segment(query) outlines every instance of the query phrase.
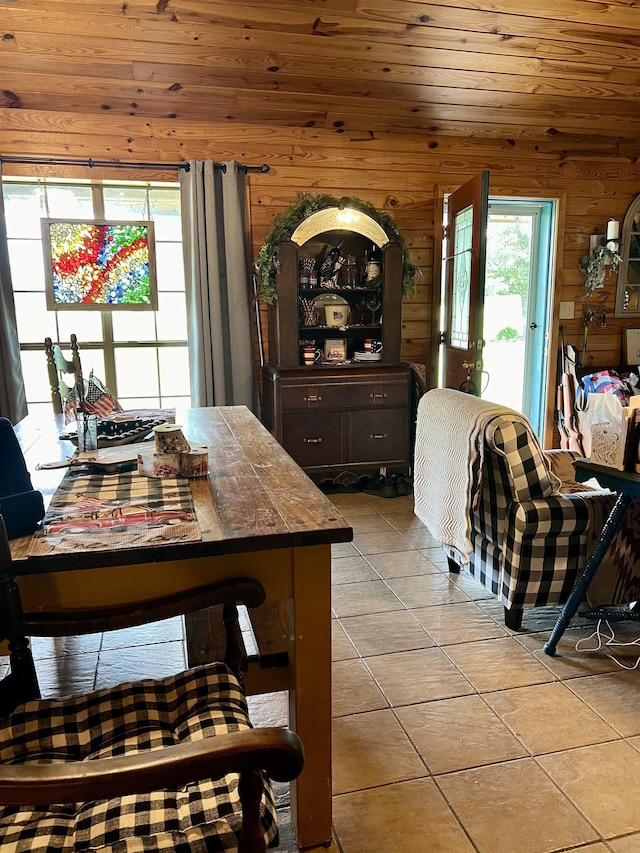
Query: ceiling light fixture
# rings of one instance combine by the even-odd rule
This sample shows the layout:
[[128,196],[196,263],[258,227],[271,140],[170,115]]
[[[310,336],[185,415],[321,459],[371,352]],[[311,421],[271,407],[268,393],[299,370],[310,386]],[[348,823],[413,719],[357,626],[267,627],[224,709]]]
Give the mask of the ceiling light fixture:
[[338,212],[335,216],[340,223],[349,225],[357,222],[360,218],[360,214],[352,208],[348,206],[349,199],[346,197],[342,197],[339,202],[338,207]]

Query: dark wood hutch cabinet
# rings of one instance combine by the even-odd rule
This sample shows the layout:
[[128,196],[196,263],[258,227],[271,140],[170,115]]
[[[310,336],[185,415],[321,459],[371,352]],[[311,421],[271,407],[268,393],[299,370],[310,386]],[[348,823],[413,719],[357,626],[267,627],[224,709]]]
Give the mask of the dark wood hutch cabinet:
[[[311,215],[296,230],[290,240],[280,244],[276,302],[269,306],[269,358],[263,369],[263,421],[272,434],[313,479],[349,484],[364,476],[376,476],[382,468],[395,471],[408,471],[410,463],[410,410],[411,370],[401,362],[402,251],[373,219],[362,213],[356,225],[344,226],[337,220],[338,208],[329,208]],[[348,280],[356,285],[346,286],[344,265],[332,287],[301,284],[299,272],[339,243],[341,257],[358,260],[358,274]],[[346,323],[341,327],[325,325],[322,309],[303,312],[303,299],[307,306],[328,293],[348,302]],[[376,246],[381,258],[381,270],[377,286],[369,288],[364,281],[364,257]],[[382,342],[381,359],[374,362],[353,361],[356,354],[364,351],[367,338]],[[345,360],[327,362],[325,341],[344,341]],[[318,360],[312,365],[304,365],[303,346],[314,346]]]

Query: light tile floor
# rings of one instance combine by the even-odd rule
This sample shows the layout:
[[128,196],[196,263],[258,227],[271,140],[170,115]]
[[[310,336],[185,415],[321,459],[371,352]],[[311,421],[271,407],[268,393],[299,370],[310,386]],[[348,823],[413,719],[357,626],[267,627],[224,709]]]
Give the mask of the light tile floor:
[[[329,853],[554,853],[571,850],[586,853],[640,853],[640,673],[623,670],[603,653],[575,649],[576,642],[591,635],[595,625],[576,618],[551,659],[541,651],[559,611],[555,608],[526,612],[521,633],[504,629],[502,606],[467,574],[449,575],[443,553],[412,513],[412,497],[385,499],[357,493],[330,497],[354,528],[354,542],[333,547],[333,593],[334,837]],[[44,694],[84,691],[142,675],[163,676],[185,667],[182,622],[172,620],[142,628],[66,640],[35,640],[33,645]],[[250,698],[251,715],[257,725],[286,724],[286,695],[273,694]],[[279,785],[276,790],[282,818],[280,853],[297,851],[288,821],[288,789]],[[640,623],[617,623],[615,632],[621,640],[634,640],[640,633]],[[640,652],[638,646],[616,651],[620,660],[632,666]]]

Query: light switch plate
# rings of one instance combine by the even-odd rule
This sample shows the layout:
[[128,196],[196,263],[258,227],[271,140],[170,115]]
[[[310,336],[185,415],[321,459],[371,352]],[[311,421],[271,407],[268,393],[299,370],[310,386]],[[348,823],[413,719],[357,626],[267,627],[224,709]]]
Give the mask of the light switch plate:
[[560,302],[559,309],[559,319],[574,319],[575,313],[575,302],[566,301]]

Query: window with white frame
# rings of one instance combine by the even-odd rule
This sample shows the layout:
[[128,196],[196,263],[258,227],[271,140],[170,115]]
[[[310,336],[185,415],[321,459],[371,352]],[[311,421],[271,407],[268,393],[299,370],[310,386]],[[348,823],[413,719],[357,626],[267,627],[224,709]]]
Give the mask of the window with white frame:
[[[150,182],[100,182],[54,179],[28,179],[4,177],[3,189],[9,254],[24,378],[29,412],[51,404],[43,340],[49,336],[68,353],[71,333],[77,335],[84,374],[88,375],[91,369],[116,395],[125,409],[171,407],[190,404],[190,387],[179,185]],[[44,260],[40,218],[152,220],[155,224],[158,311],[46,310]]]

